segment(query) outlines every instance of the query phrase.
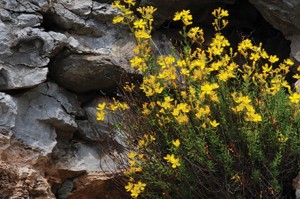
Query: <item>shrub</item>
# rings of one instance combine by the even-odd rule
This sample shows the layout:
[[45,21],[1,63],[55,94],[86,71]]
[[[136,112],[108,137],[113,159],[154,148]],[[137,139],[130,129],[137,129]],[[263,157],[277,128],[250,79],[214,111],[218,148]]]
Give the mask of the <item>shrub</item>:
[[[125,115],[124,119],[116,126],[126,137],[128,160],[124,162],[126,169],[124,173],[128,181],[125,187],[132,197],[159,198],[282,198],[291,196],[291,184],[299,169],[300,142],[299,135],[300,119],[299,108],[300,94],[293,91],[285,78],[293,62],[286,58],[281,64],[276,55],[268,55],[260,43],[257,47],[248,39],[242,40],[234,50],[221,31],[228,23],[226,18],[230,13],[221,8],[213,10],[215,34],[208,46],[204,46],[204,31],[199,27],[192,27],[192,15],[188,9],[175,13],[173,21],[182,21],[183,27],[181,32],[182,38],[180,51],[172,50],[176,53],[165,55],[152,53],[158,50],[151,39],[153,15],[156,9],[151,6],[135,8],[135,0],[124,0],[124,4],[116,0],[112,6],[119,9],[121,14],[115,17],[112,22],[126,24],[134,34],[137,44],[134,50],[135,55],[130,61],[132,68],[143,75],[143,81],[139,84],[135,82],[128,82],[123,86],[124,102],[116,101],[112,104],[99,104],[98,120],[104,120],[104,115],[109,111],[121,110]],[[135,93],[143,93],[144,98],[141,97]],[[140,18],[136,16],[133,10],[137,12]],[[299,79],[299,74],[293,77]]]

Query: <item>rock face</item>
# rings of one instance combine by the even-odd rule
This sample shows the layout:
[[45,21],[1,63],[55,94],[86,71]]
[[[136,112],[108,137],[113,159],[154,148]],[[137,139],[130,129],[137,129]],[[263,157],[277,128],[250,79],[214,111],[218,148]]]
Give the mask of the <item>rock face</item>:
[[[126,27],[112,24],[111,20],[119,12],[111,7],[112,0],[21,0],[0,0],[0,168],[0,198],[56,198],[60,199],[109,198],[127,198],[123,191],[114,184],[114,174],[122,172],[122,165],[116,163],[113,158],[123,158],[124,141],[120,133],[109,126],[96,120],[96,105],[104,100],[110,102],[109,96],[115,96],[116,87],[123,75],[135,73],[129,68],[129,61],[133,55],[132,50],[136,43]],[[138,5],[153,5],[158,7],[155,23],[156,35],[153,40],[163,53],[169,52],[170,39],[178,29],[178,24],[171,22],[174,12],[184,9],[191,9],[195,24],[206,26],[210,23],[212,10],[218,6],[223,6],[232,13],[228,36],[237,42],[238,38],[249,37],[266,44],[266,48],[285,56],[290,53],[289,42],[284,39],[282,33],[291,41],[291,55],[300,62],[299,43],[300,28],[298,8],[300,3],[296,1],[272,1],[250,0],[254,7],[247,1],[225,0],[186,0],[154,1],[140,0]],[[107,121],[112,124],[118,120],[119,114],[107,116]],[[261,14],[271,24],[281,32],[274,29],[262,18]]]
[[299,10],[300,6],[300,2],[296,0],[280,0],[276,1],[268,0],[249,0],[261,13],[266,20],[274,27],[279,30],[284,34],[287,39],[291,41],[291,56],[300,64],[300,56],[299,58],[300,50],[299,44],[300,26],[300,15]]

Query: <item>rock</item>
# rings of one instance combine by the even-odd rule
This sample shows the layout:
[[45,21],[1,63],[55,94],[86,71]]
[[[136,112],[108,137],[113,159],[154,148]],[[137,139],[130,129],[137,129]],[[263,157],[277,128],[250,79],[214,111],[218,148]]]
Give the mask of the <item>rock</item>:
[[47,199],[55,199],[55,195],[51,192],[51,188],[48,183],[46,178],[42,176],[39,171],[29,167],[25,165],[8,162],[0,161],[0,198],[6,198],[15,199],[24,198]]
[[295,193],[296,199],[300,199],[300,171],[297,176],[293,181],[293,188],[295,189]]
[[75,120],[76,104],[71,104],[77,100],[74,100],[75,96],[63,90],[53,83],[44,83],[28,92],[16,97],[18,112],[16,119],[16,123],[13,129],[14,136],[30,147],[40,149],[45,155],[51,153],[57,142],[56,139],[56,133],[60,130],[72,134],[76,130],[77,126]]
[[[45,32],[37,28],[28,27],[21,29],[16,29],[17,28],[0,22],[0,43],[1,41],[0,49],[0,90],[15,89],[33,87],[47,80],[48,68],[46,68],[49,62],[51,57],[55,55],[65,44],[66,37],[59,33],[49,32]],[[37,24],[34,20],[23,22],[21,28],[27,23]],[[14,33],[10,32],[14,29]],[[32,17],[36,15],[31,15]]]
[[22,1],[22,3],[19,2],[21,1],[15,0],[1,0],[0,3],[0,7],[8,11],[19,13],[23,13],[21,12],[27,13],[40,12],[44,12],[48,10],[50,5],[51,5],[51,1],[45,0],[40,0],[26,1]]
[[6,93],[0,93],[0,113],[1,117],[0,122],[0,156],[1,158],[2,151],[6,149],[10,146],[9,140],[11,139],[12,134],[11,130],[15,125],[15,121],[17,112],[16,103],[14,99],[10,96],[5,94]]
[[291,42],[290,48],[291,50],[291,56],[295,62],[300,63],[300,34],[296,34],[298,35],[293,35],[286,38],[289,39]]
[[298,11],[299,6],[300,8],[300,3],[299,1],[291,0],[285,1],[287,0],[280,0],[276,1],[268,0],[249,0],[260,12],[267,21],[274,27],[284,33],[284,35],[288,36],[300,33],[300,21],[299,23],[300,14]]
[[127,44],[124,37],[118,40],[110,35],[109,36],[102,38],[83,37],[74,39],[78,45],[77,45],[76,49],[72,49],[72,51],[66,51],[57,56],[50,66],[50,74],[52,78],[64,87],[72,91],[79,93],[95,90],[106,89],[115,86],[119,83],[122,76],[125,72],[132,72],[129,65],[129,60],[133,55],[132,50],[135,45],[134,41],[127,38]]
[[[89,198],[100,199],[104,198],[111,199],[120,199],[127,198],[128,196],[123,189],[122,185],[116,183],[111,177],[106,174],[102,172],[89,172],[85,174],[81,176],[80,176],[73,181],[73,192],[68,195],[67,199],[76,199]],[[107,191],[110,190],[109,192]]]

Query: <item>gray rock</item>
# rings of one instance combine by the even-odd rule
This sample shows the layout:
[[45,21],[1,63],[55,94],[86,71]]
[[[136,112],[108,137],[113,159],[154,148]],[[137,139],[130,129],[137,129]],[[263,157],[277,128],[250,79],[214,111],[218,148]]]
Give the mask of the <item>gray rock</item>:
[[125,147],[124,140],[125,139],[123,133],[118,130],[114,128],[120,121],[121,117],[121,115],[119,112],[113,113],[108,112],[106,116],[105,115],[105,120],[104,122],[96,120],[97,116],[97,112],[96,107],[97,107],[99,103],[105,102],[109,105],[113,101],[102,97],[101,98],[97,98],[94,100],[88,105],[84,107],[85,112],[87,117],[87,120],[76,121],[78,125],[80,136],[87,140],[93,141],[104,142],[108,142],[113,143],[114,141],[116,146],[117,145]]
[[10,144],[9,140],[11,139],[12,133],[11,129],[15,126],[15,122],[17,113],[17,109],[15,100],[10,96],[4,93],[0,93],[0,116],[1,114],[0,123],[0,156],[4,150],[8,148],[9,148]]
[[293,179],[293,188],[295,189],[295,193],[296,199],[300,199],[300,171],[297,176]]
[[71,90],[79,93],[99,89],[106,89],[116,85],[123,71],[122,71],[120,67],[116,67],[113,63],[113,61],[109,55],[105,55],[81,54],[73,54],[64,56],[54,62],[50,69],[52,77],[61,85]]
[[50,66],[50,73],[51,77],[64,87],[78,93],[101,89],[106,89],[117,85],[120,81],[121,76],[123,75],[125,71],[130,72],[129,61],[133,54],[132,49],[135,45],[133,41],[129,42],[125,44],[125,39],[116,41],[112,38],[108,38],[106,41],[107,47],[103,49],[105,39],[101,38],[99,39],[88,37],[81,38],[78,38],[78,42],[77,49],[78,53],[67,51],[56,58]]
[[74,99],[69,100],[69,98],[76,97],[71,94],[58,87],[58,86],[52,83],[45,83],[17,97],[18,114],[17,114],[15,127],[13,128],[14,136],[28,146],[42,150],[44,154],[51,153],[57,142],[56,139],[56,132],[61,130],[67,132],[72,133],[76,130],[77,126],[75,122],[75,116],[71,114],[76,112],[75,105],[71,102],[76,100]]
[[1,41],[0,50],[0,90],[4,90],[13,89],[33,87],[47,80],[48,68],[44,67],[47,66],[52,56],[53,56],[66,45],[66,38],[63,34],[52,32],[45,32],[37,28],[28,27],[21,29],[17,29],[13,32],[11,32],[14,28],[0,22],[0,43]]
[[10,130],[15,126],[15,120],[17,112],[17,109],[15,100],[10,96],[4,93],[0,93],[0,116],[1,114],[0,123],[0,134],[5,135],[4,133]]
[[291,35],[298,34],[300,33],[300,15],[299,11],[300,5],[300,1],[296,0],[279,0],[275,1],[269,0],[249,0],[261,13],[266,20],[274,27],[282,32],[287,36]]
[[290,49],[291,47],[291,57],[296,61],[299,63],[300,63],[300,34],[296,34],[298,35],[294,35],[287,37],[291,42]]
[[28,13],[33,12],[44,11],[48,10],[51,3],[51,1],[45,0],[39,0],[27,1],[9,0],[1,0],[0,3],[0,7],[13,12],[21,12]]

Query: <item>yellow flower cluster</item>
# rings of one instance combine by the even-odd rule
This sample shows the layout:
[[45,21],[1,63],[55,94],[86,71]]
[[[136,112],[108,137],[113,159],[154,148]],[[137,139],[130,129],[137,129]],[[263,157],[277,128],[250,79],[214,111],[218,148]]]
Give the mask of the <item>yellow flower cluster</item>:
[[170,154],[172,155],[166,154],[168,155],[163,158],[168,162],[172,164],[172,168],[174,168],[175,170],[175,168],[180,166],[181,165],[180,162],[179,158],[175,158],[174,154]]
[[288,139],[289,139],[287,135],[285,136],[281,133],[279,133],[278,141],[282,143],[284,143],[288,141]]
[[[144,169],[142,162],[146,159],[164,159],[173,169],[185,165],[184,159],[178,158],[183,156],[180,145],[186,145],[185,139],[194,129],[198,134],[194,136],[206,136],[210,133],[218,133],[227,126],[227,115],[218,112],[226,109],[226,114],[230,114],[230,118],[248,127],[264,125],[262,121],[269,121],[266,113],[270,114],[266,104],[268,99],[273,99],[283,91],[289,92],[289,96],[285,98],[289,103],[287,107],[299,107],[300,97],[299,93],[292,92],[288,83],[285,79],[290,67],[294,64],[289,58],[280,63],[277,55],[270,55],[263,49],[262,44],[254,45],[250,39],[246,39],[240,42],[236,51],[232,49],[230,43],[220,31],[228,25],[227,17],[229,12],[219,7],[211,13],[215,18],[213,23],[216,33],[208,46],[204,46],[204,31],[199,27],[188,28],[192,23],[192,16],[189,9],[174,13],[174,21],[182,21],[184,25],[182,32],[184,46],[182,51],[168,55],[155,55],[154,51],[159,51],[151,38],[153,15],[156,9],[150,6],[135,9],[142,18],[138,18],[129,11],[131,7],[135,5],[135,0],[126,0],[123,6],[118,0],[113,6],[121,11],[121,15],[115,17],[114,22],[127,24],[134,33],[137,43],[134,49],[135,56],[130,60],[130,65],[144,77],[139,87],[147,99],[142,105],[141,111],[141,120],[147,120],[151,126],[153,122],[159,133],[159,138],[169,138],[165,143],[168,149],[155,157],[149,157],[156,142],[154,135],[146,134],[140,139],[140,133],[137,138],[134,151],[128,154],[129,164],[129,169],[125,171],[126,176],[132,176]],[[101,111],[107,109],[111,111],[129,109],[128,105],[114,100],[112,105],[98,104],[98,120],[104,120],[104,115]],[[125,189],[135,198],[143,191],[146,184],[139,181],[141,179],[137,177],[129,182]],[[289,139],[287,135],[278,134],[278,141],[282,143]],[[129,83],[123,88],[127,91],[132,92],[135,86]],[[210,154],[209,142],[203,145],[206,155]],[[293,76],[300,79],[300,75]],[[175,173],[176,169],[171,171]]]
[[95,109],[99,110],[97,112],[97,120],[102,121],[106,120],[105,119],[105,111],[106,103],[104,102],[102,103],[97,105],[99,106]]
[[190,15],[190,10],[183,10],[180,12],[176,12],[174,17],[173,20],[175,21],[182,20],[183,24],[186,26],[191,25],[192,23],[192,18],[193,20],[191,13]]
[[141,192],[145,189],[146,185],[146,184],[140,181],[139,181],[136,183],[128,182],[128,183],[125,187],[125,188],[127,192],[131,192],[131,195],[133,198],[137,198]]
[[97,111],[97,120],[100,121],[104,121],[105,119],[105,115],[107,111],[117,112],[115,111],[119,110],[124,111],[129,109],[129,107],[127,103],[121,102],[120,101],[113,98],[113,103],[106,104],[108,103],[104,102],[100,104],[98,104]]
[[212,22],[213,27],[214,25],[215,31],[219,31],[225,28],[228,24],[228,20],[222,18],[226,17],[230,16],[229,15],[228,11],[221,8],[217,8],[219,9],[215,9],[212,13],[212,14],[215,18],[213,24]]
[[241,112],[245,112],[245,120],[247,121],[258,122],[262,121],[262,117],[258,114],[256,113],[254,107],[250,104],[251,102],[251,98],[250,100],[249,96],[243,96],[240,92],[239,94],[235,93],[233,93],[232,96],[234,101],[238,104],[237,106],[232,108],[233,111],[237,113]]

